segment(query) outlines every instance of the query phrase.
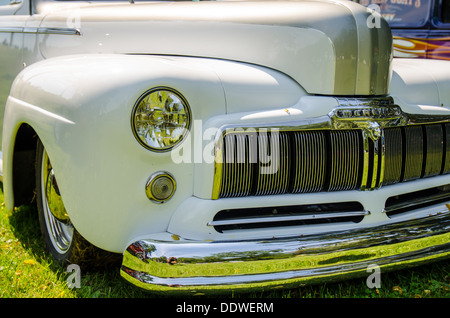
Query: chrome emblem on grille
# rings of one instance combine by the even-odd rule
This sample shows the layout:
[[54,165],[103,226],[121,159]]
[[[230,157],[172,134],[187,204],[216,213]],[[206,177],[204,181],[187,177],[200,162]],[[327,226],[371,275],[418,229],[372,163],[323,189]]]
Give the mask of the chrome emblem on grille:
[[331,125],[331,129],[358,129],[362,130],[365,167],[363,171],[361,190],[369,190],[378,188],[382,183],[384,174],[385,162],[385,153],[384,128],[405,125],[407,120],[399,106],[395,105],[394,100],[390,97],[385,98],[371,99],[355,99],[337,98],[339,106],[332,111],[329,115]]
[[376,107],[347,107],[341,108],[336,110],[335,115],[337,118],[344,119],[371,119],[369,118],[378,119],[384,119],[382,120],[388,119],[397,118],[401,116],[401,110],[397,107],[388,108]]
[[362,129],[366,135],[374,141],[381,137],[383,128],[403,125],[406,123],[406,119],[399,106],[396,106],[392,98],[366,99],[353,99],[337,98],[339,106],[332,111],[329,115],[332,129]]

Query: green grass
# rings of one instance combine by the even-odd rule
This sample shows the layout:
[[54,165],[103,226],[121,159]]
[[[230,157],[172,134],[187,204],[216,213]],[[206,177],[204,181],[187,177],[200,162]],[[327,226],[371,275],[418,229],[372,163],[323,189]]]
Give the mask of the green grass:
[[[7,214],[2,203],[0,210],[0,298],[131,298],[158,297],[158,295],[149,294],[138,289],[126,282],[120,277],[119,270],[120,262],[104,269],[81,269],[81,287],[70,289],[67,285],[68,274],[65,269],[55,264],[45,252],[40,235],[36,210],[32,207],[21,207]],[[450,298],[450,259],[423,266],[397,272],[381,273],[381,287],[377,289],[369,289],[366,285],[366,278],[352,280],[334,283],[265,292],[241,295],[234,295],[234,297],[259,298]],[[3,195],[0,191],[0,202],[3,202]]]

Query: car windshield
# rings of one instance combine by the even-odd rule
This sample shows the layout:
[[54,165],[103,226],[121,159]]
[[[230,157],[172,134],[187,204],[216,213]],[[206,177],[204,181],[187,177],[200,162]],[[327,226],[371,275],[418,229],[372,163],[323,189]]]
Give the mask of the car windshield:
[[431,0],[360,0],[360,4],[365,6],[374,5],[379,5],[381,15],[387,20],[391,27],[420,27],[424,26],[428,19],[430,11]]

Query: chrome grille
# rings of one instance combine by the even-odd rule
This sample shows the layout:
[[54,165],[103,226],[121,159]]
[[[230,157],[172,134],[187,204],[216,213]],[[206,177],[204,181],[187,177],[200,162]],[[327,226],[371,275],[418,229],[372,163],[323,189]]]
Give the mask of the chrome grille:
[[294,150],[299,151],[298,155],[294,156],[293,167],[293,192],[297,193],[306,192],[317,192],[321,191],[325,188],[326,174],[326,167],[327,163],[326,156],[326,146],[327,140],[324,132],[318,131],[302,132],[293,133],[292,139],[293,137]]
[[255,153],[250,151],[250,144],[252,141],[252,135],[243,135],[240,134],[236,135],[228,135],[225,137],[223,150],[224,156],[222,187],[224,193],[233,193],[233,196],[244,196],[249,195],[251,190],[250,185],[253,178],[253,170],[252,166],[255,159],[250,159],[250,155]]
[[386,128],[384,132],[385,138],[385,166],[384,185],[407,181],[449,173],[450,145],[449,141],[450,135],[449,124],[431,124],[427,125],[422,125],[406,127]]
[[351,131],[334,131],[330,133],[330,140],[329,145],[331,152],[328,156],[331,170],[330,173],[330,183],[327,190],[329,191],[350,190],[359,188],[360,184],[359,172],[362,161],[361,136],[360,131],[353,130]]
[[426,152],[424,169],[424,176],[434,176],[439,175],[442,169],[443,160],[444,151],[443,134],[443,125],[431,125],[429,126],[424,126],[426,130],[425,133],[425,146]]
[[347,190],[356,189],[360,186],[362,150],[360,146],[362,136],[360,131],[354,130],[347,131],[308,131],[268,133],[261,134],[233,133],[227,134],[224,139],[222,152],[224,157],[219,198],[236,197],[252,195],[271,195],[276,194]]
[[233,131],[224,135],[216,154],[220,157],[216,166],[215,187],[213,191],[213,198],[220,198],[298,193],[371,189],[392,184],[449,173],[450,169],[450,123],[440,123],[388,128],[380,129],[382,138],[375,140],[366,137],[361,129],[335,130],[326,129],[320,130],[290,130],[274,132],[261,132],[256,130],[251,133]]
[[262,134],[258,136],[258,158],[262,159],[256,167],[257,173],[255,173],[255,187],[254,191],[255,195],[264,195],[284,193],[288,191],[289,183],[289,177],[291,168],[289,161],[291,154],[291,148],[289,144],[290,141],[287,135],[283,133],[276,137],[271,134]]
[[450,123],[446,123],[448,124],[443,125],[444,131],[444,136],[446,136],[445,141],[446,139],[445,147],[446,151],[444,153],[444,158],[445,156],[444,162],[443,173],[450,173]]
[[386,185],[396,183],[401,179],[402,175],[402,162],[403,158],[402,151],[402,142],[403,138],[402,134],[402,130],[399,126],[395,128],[390,128],[385,130],[385,162],[384,179],[383,183]]
[[413,180],[419,178],[421,174],[423,162],[423,142],[422,127],[418,126],[404,128],[405,134],[405,160],[404,176],[403,180]]

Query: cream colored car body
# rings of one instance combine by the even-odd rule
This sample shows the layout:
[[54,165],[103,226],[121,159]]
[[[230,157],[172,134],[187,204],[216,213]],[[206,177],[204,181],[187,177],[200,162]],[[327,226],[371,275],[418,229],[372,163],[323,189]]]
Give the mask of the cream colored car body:
[[[144,238],[170,242],[176,240],[213,241],[260,240],[365,228],[427,216],[434,210],[420,209],[393,220],[383,212],[386,199],[394,195],[450,184],[450,175],[442,175],[367,191],[346,191],[233,198],[213,200],[215,166],[210,156],[216,130],[227,124],[244,126],[311,121],[326,116],[339,106],[337,97],[375,97],[391,95],[404,113],[450,117],[450,64],[442,61],[392,60],[390,32],[382,19],[382,28],[368,28],[366,22],[370,13],[356,3],[344,1],[165,3],[139,3],[36,1],[30,14],[29,0],[18,4],[0,6],[0,43],[2,64],[8,57],[8,68],[0,69],[3,85],[10,81],[11,90],[7,99],[1,96],[1,111],[4,115],[2,137],[2,170],[6,208],[11,211],[15,203],[13,167],[16,135],[24,122],[32,127],[43,143],[52,161],[64,203],[74,226],[90,243],[109,251],[123,253],[130,244]],[[178,164],[171,153],[156,153],[143,148],[136,140],[130,125],[131,112],[138,98],[148,89],[161,86],[174,88],[186,98],[192,110],[193,128],[183,146],[192,153]],[[369,213],[361,223],[300,226],[220,233],[208,224],[217,212],[226,209],[354,201],[360,201]],[[172,199],[163,204],[156,204],[147,198],[144,188],[148,179],[156,171],[169,171],[176,179],[177,189]]]

